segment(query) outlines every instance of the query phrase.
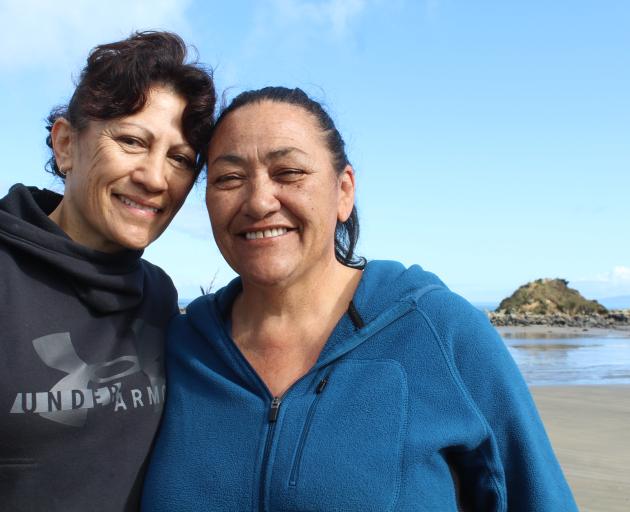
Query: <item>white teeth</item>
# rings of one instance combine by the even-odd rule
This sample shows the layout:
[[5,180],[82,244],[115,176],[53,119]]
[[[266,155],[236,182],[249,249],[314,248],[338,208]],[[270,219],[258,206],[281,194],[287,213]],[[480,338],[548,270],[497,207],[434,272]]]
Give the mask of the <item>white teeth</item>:
[[134,208],[141,209],[141,210],[150,211],[154,213],[158,213],[159,209],[153,207],[142,205],[131,200],[126,197],[121,195],[117,195],[118,199],[125,204]]
[[258,231],[245,233],[245,237],[247,240],[251,240],[265,238],[270,238],[280,236],[285,234],[289,230],[286,228],[272,228],[274,229],[269,229]]

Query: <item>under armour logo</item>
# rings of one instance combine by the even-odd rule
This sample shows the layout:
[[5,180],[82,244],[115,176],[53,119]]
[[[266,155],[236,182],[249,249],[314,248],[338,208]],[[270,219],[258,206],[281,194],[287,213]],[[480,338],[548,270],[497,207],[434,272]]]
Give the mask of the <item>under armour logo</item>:
[[[132,327],[135,337],[136,355],[125,355],[110,361],[88,364],[79,357],[72,343],[69,332],[55,333],[35,339],[32,343],[37,354],[47,366],[62,371],[67,374],[47,392],[38,392],[18,393],[10,413],[35,413],[50,420],[73,426],[82,426],[87,419],[88,409],[115,403],[115,411],[120,406],[126,410],[127,406],[121,394],[122,387],[120,382],[114,382],[143,371],[149,379],[149,385],[143,398],[143,391],[136,389],[132,390],[133,407],[144,406],[146,402],[159,410],[162,406],[164,391],[164,383],[162,365],[162,347],[159,341],[163,334],[157,329],[146,325],[140,320],[136,320]],[[151,337],[147,339],[147,331]],[[143,340],[139,340],[141,332]],[[92,382],[92,388],[87,387]]]

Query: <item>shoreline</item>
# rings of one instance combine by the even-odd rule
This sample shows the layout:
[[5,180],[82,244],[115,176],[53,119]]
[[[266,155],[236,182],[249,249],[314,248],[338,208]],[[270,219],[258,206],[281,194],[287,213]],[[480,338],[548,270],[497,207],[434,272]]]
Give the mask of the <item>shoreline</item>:
[[630,310],[613,310],[605,313],[577,314],[571,314],[558,312],[554,313],[539,314],[524,312],[486,311],[486,315],[495,327],[531,327],[535,326],[584,329],[588,330],[597,328],[624,331],[630,331]]
[[606,385],[588,386],[572,385],[568,386],[534,386],[530,388],[555,452],[573,492],[580,511],[585,512],[620,512],[630,510],[630,429],[630,385]]
[[609,328],[595,327],[581,327],[559,326],[545,325],[538,324],[534,325],[525,325],[495,326],[495,329],[505,338],[557,338],[580,337],[595,337],[618,338],[630,338],[630,329]]

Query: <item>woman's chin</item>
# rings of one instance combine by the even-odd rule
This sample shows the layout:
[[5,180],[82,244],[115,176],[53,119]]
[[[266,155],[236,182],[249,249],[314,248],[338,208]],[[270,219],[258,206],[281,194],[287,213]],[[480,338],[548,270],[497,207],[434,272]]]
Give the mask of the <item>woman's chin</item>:
[[127,235],[121,235],[110,241],[109,245],[111,249],[104,252],[116,252],[126,250],[134,250],[132,251],[144,250],[153,240],[147,236],[131,236]]
[[281,287],[289,284],[292,280],[295,274],[295,267],[288,265],[283,262],[279,263],[270,262],[265,264],[257,263],[247,265],[237,270],[245,284],[251,284],[262,287]]

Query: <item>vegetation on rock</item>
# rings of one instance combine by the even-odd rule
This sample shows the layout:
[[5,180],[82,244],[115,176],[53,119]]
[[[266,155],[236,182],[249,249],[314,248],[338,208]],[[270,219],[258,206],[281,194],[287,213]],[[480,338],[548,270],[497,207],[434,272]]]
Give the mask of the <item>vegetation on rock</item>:
[[607,313],[607,309],[595,300],[587,300],[576,290],[568,287],[568,281],[561,279],[539,279],[519,287],[510,297],[502,300],[496,312],[507,314],[521,314],[526,313],[538,315],[551,315],[560,313],[570,315],[602,315]]

